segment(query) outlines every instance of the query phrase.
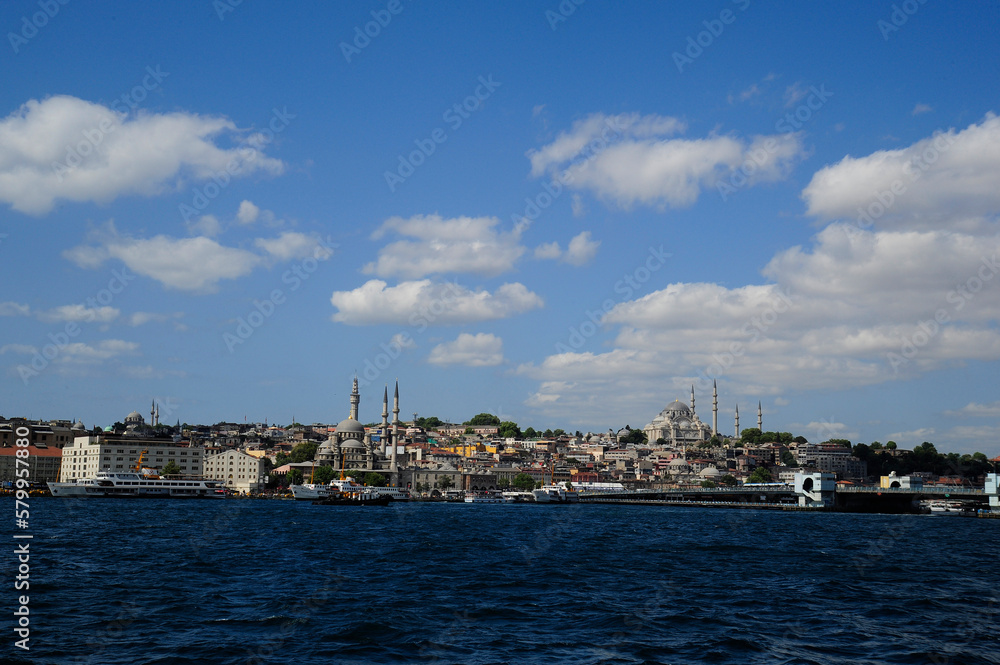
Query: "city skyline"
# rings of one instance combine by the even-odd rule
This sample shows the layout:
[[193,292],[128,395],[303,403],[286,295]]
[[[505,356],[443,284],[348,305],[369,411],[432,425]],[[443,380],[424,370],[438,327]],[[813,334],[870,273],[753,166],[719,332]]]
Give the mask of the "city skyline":
[[566,2],[428,6],[396,0],[335,7],[269,7],[224,1],[182,8],[107,3],[98,8],[16,1],[0,10],[8,78],[0,101],[0,416],[77,419],[107,426],[156,399],[164,422],[338,422],[345,414],[353,376],[360,377],[362,422],[379,421],[383,386],[399,380],[402,411],[460,422],[484,411],[526,426],[587,431],[643,427],[674,399],[686,402],[692,383],[705,414],[718,381],[720,433],[731,433],[736,404],[751,428],[761,401],[765,430],[794,432],[811,440],[896,441],[904,449],[930,440],[942,451],[1000,453],[1000,397],[994,388],[1000,350],[999,225],[1000,130],[995,5],[956,6],[914,3],[771,7],[745,0],[681,7]]

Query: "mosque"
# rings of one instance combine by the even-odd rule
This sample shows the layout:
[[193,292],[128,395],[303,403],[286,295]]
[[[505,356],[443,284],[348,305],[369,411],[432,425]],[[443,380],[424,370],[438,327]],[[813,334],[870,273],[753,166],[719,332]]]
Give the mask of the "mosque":
[[373,441],[371,432],[367,432],[358,419],[358,411],[360,400],[357,377],[355,378],[350,399],[350,415],[336,426],[335,431],[318,448],[315,458],[316,464],[332,466],[354,475],[360,473],[377,472],[387,477],[390,486],[398,486],[397,443],[400,439],[399,402],[398,381],[395,387],[392,425],[388,421],[388,401],[387,386],[384,394],[382,416],[382,421],[379,431],[379,440],[377,444]]
[[[695,411],[695,392],[692,384],[690,406],[676,400],[667,405],[643,430],[649,442],[653,443],[662,438],[672,447],[684,447],[709,440],[714,436],[718,436],[718,400],[717,385],[713,381],[713,403],[711,427],[701,421]],[[740,437],[738,404],[735,413],[735,427],[734,438]],[[759,401],[757,426],[762,429],[762,408]]]

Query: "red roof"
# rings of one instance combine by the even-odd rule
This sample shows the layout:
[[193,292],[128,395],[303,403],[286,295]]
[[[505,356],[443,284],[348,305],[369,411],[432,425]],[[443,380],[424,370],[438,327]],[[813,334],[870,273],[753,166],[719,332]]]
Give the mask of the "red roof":
[[[54,447],[38,448],[33,445],[29,445],[28,450],[31,457],[62,457],[62,450]],[[7,456],[14,456],[18,448],[13,446],[0,448],[0,455]]]

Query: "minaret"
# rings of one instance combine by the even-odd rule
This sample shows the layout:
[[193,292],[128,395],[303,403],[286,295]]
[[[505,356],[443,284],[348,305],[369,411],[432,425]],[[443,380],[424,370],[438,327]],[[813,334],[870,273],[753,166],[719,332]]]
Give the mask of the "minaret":
[[386,457],[387,447],[387,439],[389,434],[388,423],[388,407],[387,384],[384,390],[381,431],[380,438],[380,449],[382,458]]
[[694,386],[692,383],[691,390],[691,407],[692,415],[696,414],[695,413],[695,395]]
[[353,389],[350,398],[351,408],[349,418],[356,420],[358,420],[358,411],[360,399],[358,388],[358,380],[356,375],[353,382]]
[[762,431],[762,410],[761,403],[759,400],[758,404],[757,425],[758,429]]
[[713,381],[713,406],[712,429],[713,438],[718,435],[718,398],[716,381]]
[[157,404],[156,408],[155,419],[155,424],[159,426],[159,409]]
[[739,418],[738,403],[735,409],[735,438],[739,439],[740,435],[739,422]]
[[155,401],[154,399],[151,403],[151,415],[150,426],[155,426]]
[[391,444],[392,446],[390,458],[390,473],[397,474],[397,453],[399,430],[400,421],[399,416],[400,411],[399,406],[398,379],[395,385],[393,415]]

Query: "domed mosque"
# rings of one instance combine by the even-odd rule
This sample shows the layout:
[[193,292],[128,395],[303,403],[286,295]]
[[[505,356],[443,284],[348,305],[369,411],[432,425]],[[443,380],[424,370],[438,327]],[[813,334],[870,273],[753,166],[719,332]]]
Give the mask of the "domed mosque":
[[391,429],[388,420],[388,401],[387,386],[384,395],[379,447],[377,449],[370,435],[358,419],[358,412],[360,400],[357,377],[355,378],[350,399],[350,415],[336,426],[335,432],[317,448],[315,460],[318,464],[329,465],[350,475],[371,471],[383,473],[394,485],[398,474],[396,444],[399,439],[399,402],[398,381],[395,388],[393,418]]
[[[661,438],[665,440],[672,446],[686,446],[710,439],[717,430],[700,421],[695,411],[695,400],[694,387],[692,386],[690,407],[678,400],[670,402],[643,430],[651,444]],[[713,419],[717,411],[717,390],[715,396],[715,405],[713,409]]]

